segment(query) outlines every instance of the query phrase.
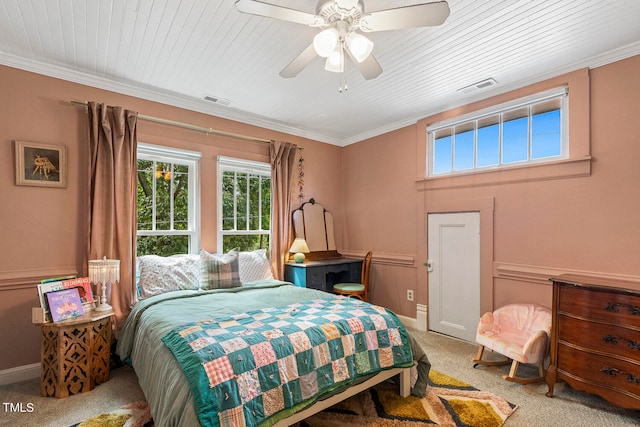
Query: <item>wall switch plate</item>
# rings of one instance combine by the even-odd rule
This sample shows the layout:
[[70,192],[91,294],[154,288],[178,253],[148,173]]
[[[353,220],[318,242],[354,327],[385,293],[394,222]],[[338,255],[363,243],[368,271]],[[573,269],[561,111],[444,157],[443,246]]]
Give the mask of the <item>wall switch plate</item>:
[[413,301],[414,299],[414,291],[412,290],[407,290],[407,300],[409,301]]

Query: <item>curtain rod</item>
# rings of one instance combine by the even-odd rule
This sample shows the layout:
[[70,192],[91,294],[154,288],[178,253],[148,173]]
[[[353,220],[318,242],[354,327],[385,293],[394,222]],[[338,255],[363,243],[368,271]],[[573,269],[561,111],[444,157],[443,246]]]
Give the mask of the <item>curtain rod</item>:
[[[144,120],[167,125],[200,132],[210,134],[255,142],[270,143],[271,140],[243,135],[214,129],[177,121],[150,116],[138,113],[138,118]],[[81,101],[72,99],[70,104],[80,105],[85,107],[89,106],[87,101]],[[297,149],[303,149],[304,147],[296,144]]]

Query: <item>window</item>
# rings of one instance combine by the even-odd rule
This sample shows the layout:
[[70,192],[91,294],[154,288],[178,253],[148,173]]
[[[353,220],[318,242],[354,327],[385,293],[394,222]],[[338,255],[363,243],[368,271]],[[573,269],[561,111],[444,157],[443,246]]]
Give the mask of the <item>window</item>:
[[137,256],[152,254],[166,256],[183,253],[197,253],[199,249],[198,218],[199,207],[198,176],[198,165],[200,153],[162,147],[139,143],[137,153]]
[[567,106],[566,87],[526,98],[429,126],[429,171],[430,176],[448,175],[486,169],[506,167],[565,159],[568,155]]
[[218,195],[219,223],[218,250],[224,252],[237,247],[242,251],[246,251],[269,248],[270,238],[271,188],[271,170],[270,165],[266,163],[254,162],[219,156],[218,161]]

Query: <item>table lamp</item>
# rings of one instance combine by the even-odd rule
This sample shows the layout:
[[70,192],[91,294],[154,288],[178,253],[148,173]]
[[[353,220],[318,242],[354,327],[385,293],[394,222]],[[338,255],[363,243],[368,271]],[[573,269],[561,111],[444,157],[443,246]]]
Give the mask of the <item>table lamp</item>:
[[293,243],[289,251],[290,253],[294,253],[293,258],[296,263],[300,263],[304,262],[305,258],[304,254],[310,252],[309,248],[304,238],[295,238]]
[[95,310],[98,311],[108,311],[113,309],[107,302],[106,289],[109,284],[113,285],[120,280],[120,260],[111,260],[106,258],[106,256],[101,259],[88,261],[89,267],[89,275],[90,281],[94,284],[97,294],[98,282],[101,286],[101,292],[98,298],[98,305]]

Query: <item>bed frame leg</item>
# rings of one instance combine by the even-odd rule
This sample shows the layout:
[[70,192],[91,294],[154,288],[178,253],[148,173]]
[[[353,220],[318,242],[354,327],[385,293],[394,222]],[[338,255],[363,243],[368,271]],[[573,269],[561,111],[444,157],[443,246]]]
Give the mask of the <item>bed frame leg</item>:
[[411,384],[410,375],[410,368],[404,368],[406,369],[402,369],[399,375],[400,379],[400,394],[401,396],[407,398],[410,394],[410,388]]

